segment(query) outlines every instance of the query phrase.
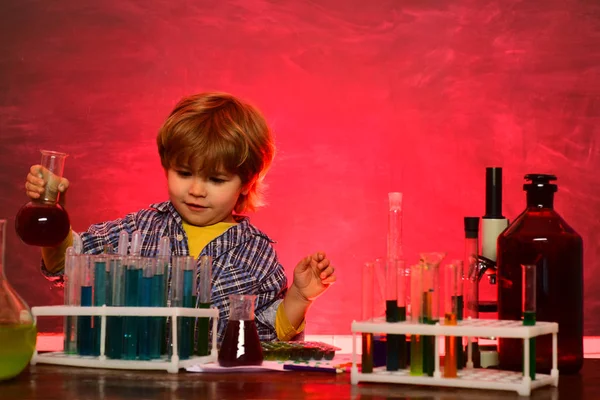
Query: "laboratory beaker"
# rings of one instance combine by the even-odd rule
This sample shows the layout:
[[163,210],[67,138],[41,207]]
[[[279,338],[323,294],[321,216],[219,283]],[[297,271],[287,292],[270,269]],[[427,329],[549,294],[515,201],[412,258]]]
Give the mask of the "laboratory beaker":
[[37,332],[30,309],[8,282],[4,274],[5,226],[7,220],[0,220],[0,380],[9,379],[19,374],[28,364],[35,349]]
[[64,162],[68,154],[45,150],[41,150],[42,155],[41,164],[41,177],[45,182],[45,190],[39,199],[33,200],[23,206],[17,213],[15,227],[17,233],[24,243],[35,246],[54,247],[61,243],[69,233],[70,225],[68,214],[58,202],[59,198],[59,192],[58,188],[63,174]]
[[254,317],[254,309],[255,295],[230,295],[230,316],[228,321],[224,338],[219,351],[218,360],[220,366],[229,367],[248,365],[262,365],[263,359],[263,354]]

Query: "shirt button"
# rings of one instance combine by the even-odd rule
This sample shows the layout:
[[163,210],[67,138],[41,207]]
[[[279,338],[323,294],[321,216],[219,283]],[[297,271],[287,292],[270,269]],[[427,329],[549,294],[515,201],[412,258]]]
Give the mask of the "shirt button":
[[179,234],[177,234],[176,239],[177,241],[181,242],[183,239],[183,235]]

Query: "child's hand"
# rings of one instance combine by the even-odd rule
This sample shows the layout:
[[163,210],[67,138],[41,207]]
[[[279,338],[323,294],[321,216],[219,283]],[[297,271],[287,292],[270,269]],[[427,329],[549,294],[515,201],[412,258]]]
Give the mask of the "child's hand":
[[[50,175],[51,173],[40,165],[33,165],[30,169],[29,173],[26,178],[25,187],[27,196],[32,199],[39,199],[44,192],[47,182],[44,178],[44,176],[49,177],[55,175]],[[58,184],[58,191],[62,193],[59,200],[60,204],[64,204],[65,194],[69,186],[69,181],[65,178],[61,178]]]
[[315,299],[320,295],[332,284],[336,281],[335,271],[334,267],[330,265],[330,261],[324,252],[318,252],[301,260],[295,268],[293,285],[306,300],[311,301]]

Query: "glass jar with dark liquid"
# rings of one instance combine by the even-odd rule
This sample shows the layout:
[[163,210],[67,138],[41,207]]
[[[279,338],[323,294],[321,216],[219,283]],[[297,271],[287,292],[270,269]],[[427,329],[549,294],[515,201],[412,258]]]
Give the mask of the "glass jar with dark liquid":
[[219,365],[225,367],[229,367],[255,365],[262,365],[263,359],[263,354],[254,317],[254,304],[256,296],[252,295],[230,295],[230,316],[226,327],[226,331],[219,351],[218,358]]
[[[557,190],[557,185],[550,182],[557,180],[554,175],[530,174],[524,177],[529,182],[524,185],[524,189],[527,193],[527,209],[498,237],[497,248],[498,299],[498,319],[520,320],[522,287],[521,265],[536,264],[536,285],[537,321],[550,321],[559,323],[558,346],[558,368],[561,373],[576,373],[583,365],[583,244],[582,239],[553,208],[554,194]],[[500,338],[499,343],[499,360],[501,369],[521,370],[523,357],[523,340]],[[537,350],[536,354],[537,368],[540,372],[548,372],[552,367],[552,335],[545,335],[537,337]]]
[[16,217],[15,228],[17,233],[24,243],[35,246],[50,247],[56,246],[62,242],[69,232],[70,228],[69,216],[62,206],[58,204],[59,196],[58,186],[62,177],[65,159],[68,154],[51,151],[42,150],[41,171],[41,177],[46,183],[45,190],[39,199],[30,201],[19,210]]

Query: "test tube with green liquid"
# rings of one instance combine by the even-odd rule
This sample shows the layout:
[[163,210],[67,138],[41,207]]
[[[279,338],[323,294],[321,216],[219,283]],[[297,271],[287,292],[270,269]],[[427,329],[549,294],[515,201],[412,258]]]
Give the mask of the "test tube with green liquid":
[[[125,257],[120,254],[109,259],[109,265],[110,273],[109,277],[111,290],[110,297],[111,305],[115,307],[125,307],[126,271]],[[124,331],[124,317],[120,316],[108,316],[107,322],[106,355],[112,359],[121,359],[123,355]]]
[[[69,247],[66,251],[65,256],[64,281],[64,300],[66,306],[80,306],[80,291],[77,262],[77,256],[73,247]],[[65,335],[64,340],[64,354],[77,354],[77,316],[65,316],[64,331]]]
[[[185,286],[184,281],[185,271],[189,269],[188,264],[194,261],[193,257],[187,256],[177,256],[172,258],[172,275],[170,293],[170,307],[184,307],[184,298]],[[178,333],[177,338],[178,346],[177,351],[180,359],[189,358],[189,345],[185,344],[182,345],[182,341],[188,341],[191,337],[189,331],[187,336],[182,335],[183,322],[184,318],[180,317],[177,320],[177,331]],[[172,356],[173,337],[170,341],[171,347],[169,350],[169,356]],[[189,293],[192,294],[191,281],[188,277],[188,283],[190,286]],[[169,330],[169,335],[171,335],[173,331]]]
[[[168,267],[169,261],[168,257],[159,256],[156,261],[156,268],[152,277],[151,298],[151,307],[166,307],[166,278],[168,275]],[[150,340],[149,353],[150,359],[158,359],[161,355],[161,349],[165,340],[165,330],[166,322],[165,317],[150,317],[149,325],[150,337],[154,339]]]
[[[411,323],[422,323],[422,305],[421,298],[423,291],[423,266],[421,263],[416,265],[411,266],[410,280],[411,284]],[[416,334],[411,334],[410,349],[411,349],[410,358],[410,375],[415,376],[423,376],[423,336]]]
[[[80,305],[83,307],[91,307],[93,303],[94,272],[89,255],[81,255],[77,257],[80,281]],[[77,339],[77,347],[79,355],[88,356],[94,355],[94,345],[95,339],[93,321],[92,316],[78,316]]]
[[[522,313],[523,325],[528,326],[535,326],[536,322],[536,265],[528,264],[522,266]],[[536,377],[536,339],[533,338],[523,340],[529,340],[529,377],[534,381]],[[525,353],[524,351],[523,356],[525,361]],[[525,367],[523,372],[525,376]]]
[[[142,280],[141,257],[137,256],[128,256],[126,260],[125,298],[125,305],[128,307],[135,307],[140,306]],[[139,327],[139,317],[129,317],[124,317],[123,350],[123,358],[130,360],[136,359],[138,355]]]
[[[211,305],[212,279],[212,256],[200,256],[198,274],[199,278],[197,295],[198,299],[197,303],[199,308],[208,309]],[[209,342],[210,331],[209,326],[209,318],[205,317],[201,317],[197,319],[197,329],[196,352],[197,356],[208,356],[210,351]]]
[[[440,253],[422,253],[421,257],[423,284],[421,313],[422,317],[422,323],[427,324],[434,325],[439,322],[439,266],[446,254]],[[433,376],[435,367],[435,357],[440,357],[435,352],[435,336],[423,336],[423,372],[429,376]]]
[[[374,296],[373,292],[374,286],[374,266],[373,262],[366,262],[363,267],[362,272],[362,321],[368,321],[373,319],[373,304]],[[362,344],[361,367],[361,373],[373,373],[373,333],[362,333]]]
[[[463,264],[461,260],[457,260],[446,266],[445,282],[446,282],[444,307],[445,311],[444,326],[456,326],[458,321],[459,309],[462,305],[462,276]],[[458,337],[447,335],[445,339],[444,378],[456,378],[458,366],[458,351],[463,349]]]
[[[194,257],[186,257],[183,266],[183,281],[182,306],[186,308],[195,308],[195,295],[197,295],[197,285],[195,277],[195,271],[196,263]],[[179,345],[179,353],[180,359],[187,359],[194,353],[193,348],[193,332],[194,318],[188,317],[181,317],[179,320],[179,335],[178,339]]]

